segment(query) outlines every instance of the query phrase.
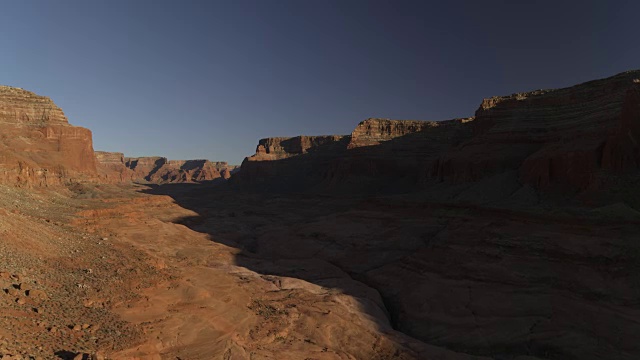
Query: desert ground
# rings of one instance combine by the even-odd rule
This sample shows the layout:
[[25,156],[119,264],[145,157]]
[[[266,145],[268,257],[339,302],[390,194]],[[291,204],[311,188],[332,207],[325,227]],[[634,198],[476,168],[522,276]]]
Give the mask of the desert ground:
[[94,151],[91,130],[71,125],[60,108],[48,98],[17,87],[0,87],[0,359],[33,359],[204,359],[453,359],[533,360],[538,359],[640,359],[640,306],[640,146],[640,71],[631,71],[557,90],[541,90],[483,99],[474,117],[427,121],[369,118],[357,124],[351,134],[262,138],[240,165],[202,159],[174,161],[162,156],[128,157],[119,152]]
[[[322,259],[283,259],[274,261],[243,250],[239,239],[256,236],[256,229],[287,216],[303,219],[327,212],[325,208],[309,210],[307,214],[274,214],[264,218],[259,206],[245,205],[225,209],[223,203],[237,201],[234,195],[227,195],[209,209],[206,220],[215,223],[208,231],[196,230],[186,223],[199,222],[200,215],[192,209],[181,207],[171,196],[144,194],[155,189],[121,186],[96,186],[48,191],[29,191],[2,187],[3,215],[2,283],[1,354],[7,359],[92,358],[137,359],[284,359],[415,358],[429,347],[392,329],[378,293]],[[440,358],[449,358],[453,353],[443,349],[433,349]],[[303,272],[302,276],[285,276],[292,272]],[[247,200],[261,201],[249,195]]]
[[464,359],[608,358],[631,359],[639,352],[636,337],[638,290],[625,284],[638,283],[637,221],[599,221],[573,214],[562,217],[486,208],[471,209],[396,196],[376,198],[240,192],[218,184],[172,184],[164,185],[78,185],[51,191],[2,187],[2,241],[0,354],[6,359]]

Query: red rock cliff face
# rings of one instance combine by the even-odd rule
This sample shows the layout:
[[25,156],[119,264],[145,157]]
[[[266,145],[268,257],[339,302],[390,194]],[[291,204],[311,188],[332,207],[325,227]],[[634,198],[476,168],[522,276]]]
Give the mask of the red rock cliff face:
[[197,160],[170,160],[165,164],[154,174],[150,176],[150,180],[156,182],[196,182],[214,180],[223,177],[221,171],[224,166],[220,165],[216,166],[216,163],[202,159]]
[[255,155],[245,159],[241,171],[235,179],[240,183],[264,184],[268,188],[297,189],[304,192],[306,188],[340,189],[347,192],[365,192],[382,187],[393,187],[396,180],[401,178],[404,183],[400,189],[408,190],[406,181],[416,184],[422,168],[422,164],[460,141],[468,133],[466,124],[474,118],[448,120],[439,122],[425,121],[377,119],[372,118],[362,121],[350,136],[335,135],[314,137],[302,136],[291,138],[270,138],[260,140]]
[[435,158],[470,136],[471,132],[468,123],[475,119],[470,118],[435,121],[393,120],[372,118],[359,123],[352,133],[346,151],[332,163],[326,174],[325,181],[330,188],[341,188],[348,192],[404,192],[416,190],[420,183],[422,170],[433,162]]
[[[350,136],[279,138],[261,139],[255,155],[245,159],[238,181],[268,182],[272,179],[287,178],[289,182],[307,185],[324,181],[336,185],[351,182],[353,190],[359,190],[371,187],[402,188],[406,191],[414,191],[416,186],[433,186],[434,182],[459,184],[474,183],[505,174],[513,186],[527,185],[544,191],[552,187],[582,191],[601,188],[603,179],[640,170],[640,71],[630,71],[611,77],[557,90],[542,90],[484,99],[473,118],[432,122],[394,120],[370,118],[360,123]],[[403,179],[401,185],[396,186],[397,179]]]
[[141,157],[135,158],[125,157],[124,159],[126,167],[130,169],[133,173],[132,178],[134,180],[146,181],[150,181],[150,177],[157,172],[158,169],[166,164],[168,160],[164,157]]
[[626,91],[625,97],[620,114],[619,122],[612,132],[602,147],[602,155],[600,159],[600,164],[603,169],[610,170],[616,173],[624,173],[636,170],[640,167],[640,155],[639,151],[640,137],[640,80],[635,80],[633,87]]
[[277,160],[308,153],[315,151],[323,147],[325,151],[335,146],[348,137],[341,135],[327,135],[325,136],[308,136],[282,137],[266,138],[259,140],[255,155],[248,159],[248,161]]
[[61,109],[53,103],[50,99],[22,89],[5,86],[0,86],[0,128],[2,134],[0,140],[0,182],[24,186],[44,186],[61,184],[71,180],[96,179],[96,161],[93,153],[91,132],[87,129],[70,125]]
[[159,183],[196,182],[214,180],[219,178],[228,179],[237,166],[229,165],[225,162],[212,162],[208,160],[169,160],[164,157],[140,157],[136,158],[124,157],[123,153],[97,151],[96,156],[98,160],[102,178],[108,181],[125,182],[129,181]]
[[637,145],[633,142],[637,129],[637,96],[639,71],[620,74],[610,78],[593,81],[563,89],[539,91],[485,99],[476,113],[476,120],[473,124],[475,136],[457,150],[445,155],[434,165],[433,175],[456,182],[472,181],[510,169],[519,171],[521,182],[543,189],[555,184],[580,189],[598,188],[602,171],[619,172],[637,168]]
[[327,135],[325,136],[303,136],[267,138],[259,140],[256,153],[243,161],[240,172],[233,178],[235,182],[245,184],[254,184],[274,181],[276,187],[289,186],[284,182],[291,181],[296,182],[296,186],[308,186],[307,176],[313,178],[319,176],[316,171],[326,166],[325,160],[338,156],[345,149],[350,136],[340,135]]
[[101,181],[109,183],[120,183],[130,181],[133,179],[133,172],[125,166],[124,154],[119,152],[113,152],[95,151],[95,154],[98,166],[97,166]]
[[95,151],[95,155],[98,162],[104,164],[124,164],[124,154],[119,152],[111,152],[99,151]]
[[474,118],[458,119],[447,121],[425,121],[403,120],[395,120],[375,118],[370,118],[359,123],[352,133],[350,142],[347,148],[351,149],[366,146],[374,146],[393,139],[420,132],[426,132],[429,128],[434,128],[469,122]]

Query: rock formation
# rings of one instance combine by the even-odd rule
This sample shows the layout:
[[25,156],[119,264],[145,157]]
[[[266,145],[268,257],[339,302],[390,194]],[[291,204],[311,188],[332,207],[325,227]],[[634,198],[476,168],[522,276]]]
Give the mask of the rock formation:
[[[227,185],[263,191],[230,191],[228,186],[117,186],[74,183],[66,189],[38,191],[0,185],[0,313],[10,315],[0,317],[0,358],[120,358],[419,359],[640,359],[640,290],[638,227],[640,223],[640,198],[637,187],[640,176],[640,70],[559,90],[543,90],[485,99],[473,118],[432,122],[366,119],[349,135],[263,139]],[[47,99],[17,89],[2,88],[0,103],[2,181],[13,184],[47,185],[67,182],[76,177],[105,182],[198,182],[229,177],[234,167],[205,160],[168,160],[163,157],[126,158],[122,153],[92,152],[89,131],[69,126],[61,111]]]
[[140,179],[144,181],[150,181],[150,177],[153,176],[158,169],[166,164],[168,158],[160,157],[143,157],[133,158],[128,157],[124,158],[125,166],[133,172],[133,179]]
[[115,152],[95,151],[95,154],[98,165],[98,170],[100,177],[103,182],[114,183],[120,183],[130,181],[133,175],[130,169],[125,166],[124,158],[124,154],[119,152]]
[[[542,90],[484,99],[473,118],[434,122],[369,119],[359,124],[345,143],[313,152],[288,152],[284,158],[266,157],[267,149],[258,147],[260,153],[246,159],[233,183],[264,190],[253,203],[261,203],[259,216],[254,217],[256,231],[233,235],[237,247],[250,250],[250,256],[294,263],[312,259],[329,263],[379,292],[393,328],[428,344],[479,357],[498,359],[640,359],[640,347],[636,340],[640,322],[637,265],[640,258],[637,233],[640,222],[640,197],[637,191],[640,166],[640,70],[561,89]],[[213,199],[195,195],[181,201],[201,215],[213,210]],[[246,209],[236,208],[246,229],[254,213]],[[214,221],[202,216],[190,226],[201,230]],[[371,193],[404,195],[379,197],[334,195],[366,195]],[[305,276],[282,269],[279,274]],[[220,227],[211,226],[213,234],[220,235]]]
[[108,182],[124,182],[128,181],[139,182],[163,183],[199,182],[220,179],[228,179],[237,167],[223,162],[212,162],[208,160],[169,160],[164,157],[140,157],[136,158],[126,157],[122,153],[97,151],[96,156],[102,178]]
[[281,137],[260,139],[254,156],[245,158],[241,166],[242,175],[232,178],[234,182],[245,184],[260,184],[269,183],[265,186],[277,188],[289,188],[289,190],[309,188],[314,180],[323,176],[325,169],[328,165],[325,161],[331,161],[342,153],[348,144],[349,136],[330,135],[326,136],[300,136],[288,138]]
[[424,121],[402,120],[395,120],[374,118],[370,118],[359,123],[351,135],[348,147],[349,149],[367,146],[374,146],[393,139],[415,133],[426,131],[431,128],[454,126],[460,123],[465,123],[473,120],[473,118],[444,121]]
[[593,81],[563,89],[553,90],[543,90],[485,99],[477,111],[474,123],[474,136],[456,151],[445,154],[433,166],[432,176],[456,182],[472,181],[508,170],[518,171],[521,182],[542,189],[552,186],[564,186],[580,190],[598,187],[602,179],[600,171],[616,173],[637,169],[637,114],[639,84],[633,80],[640,78],[640,70],[620,74],[610,78]]
[[331,135],[326,136],[298,136],[289,138],[285,137],[266,138],[260,140],[256,150],[256,154],[252,157],[247,161],[278,160],[321,150],[326,150],[337,146],[348,137],[345,136]]
[[557,90],[542,90],[484,99],[473,118],[439,121],[408,121],[371,118],[360,123],[350,136],[319,137],[324,141],[331,138],[333,146],[314,146],[313,137],[261,139],[256,154],[244,161],[237,183],[258,183],[262,186],[281,181],[285,174],[288,182],[310,185],[316,190],[331,191],[342,188],[350,192],[408,192],[432,188],[436,183],[467,184],[508,176],[514,192],[525,185],[544,192],[557,190],[575,192],[599,190],[613,176],[618,176],[639,170],[640,162],[637,140],[640,136],[640,71],[630,71],[608,78]]
[[62,110],[50,99],[19,88],[0,86],[0,127],[2,134],[0,138],[0,184],[7,184],[23,186],[41,186],[60,185],[75,181],[88,182],[117,183],[135,181],[163,183],[170,182],[190,182],[205,181],[220,178],[228,179],[237,167],[223,162],[211,162],[207,160],[183,160],[175,161],[160,157],[126,158],[122,153],[112,152],[93,151],[91,130],[70,125]]
[[[244,184],[256,184],[260,187],[307,190],[355,192],[377,192],[385,188],[393,188],[399,179],[403,183],[408,177],[413,185],[402,184],[402,190],[414,190],[421,173],[422,163],[433,158],[445,149],[452,147],[470,134],[470,127],[464,126],[474,118],[439,121],[408,121],[371,118],[360,123],[351,135],[339,135],[315,137],[309,136],[302,136],[291,138],[269,138],[260,140],[255,155],[246,158],[242,165],[242,170],[233,182]],[[313,144],[306,147],[297,144]]]
[[0,183],[27,186],[44,186],[61,184],[72,180],[91,179],[96,177],[96,161],[93,153],[91,132],[87,129],[70,125],[62,110],[49,99],[19,88],[0,86],[0,126],[2,130],[0,141]]

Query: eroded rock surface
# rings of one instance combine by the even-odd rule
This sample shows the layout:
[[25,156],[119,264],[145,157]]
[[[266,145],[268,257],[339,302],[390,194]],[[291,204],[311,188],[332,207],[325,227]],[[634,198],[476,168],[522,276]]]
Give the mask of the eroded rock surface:
[[423,121],[401,120],[395,120],[375,118],[370,118],[359,123],[351,135],[348,148],[354,148],[366,146],[375,146],[389,140],[411,134],[425,131],[430,128],[455,126],[461,123],[465,123],[473,120],[473,118],[441,121]]
[[48,98],[19,88],[0,86],[0,126],[2,133],[0,140],[0,183],[25,186],[40,186],[57,185],[73,180],[86,180],[96,178],[96,161],[93,153],[91,132],[87,129],[70,125],[61,109]]
[[159,187],[150,192],[169,195],[180,205],[197,213],[178,222],[200,233],[208,233],[215,241],[243,250],[235,264],[281,279],[282,289],[293,285],[286,278],[297,278],[327,288],[335,289],[356,299],[366,314],[382,320],[380,327],[390,326],[431,347],[415,355],[420,359],[437,358],[436,349],[448,349],[457,353],[449,355],[497,359],[635,359],[640,353],[636,340],[640,310],[637,304],[640,293],[633,284],[638,283],[638,244],[634,241],[640,221],[622,221],[589,212],[573,213],[559,207],[551,214],[544,211],[544,206],[518,211],[502,209],[431,203],[418,196],[382,198],[229,192],[212,188]]
[[507,170],[518,170],[521,182],[543,189],[556,185],[580,189],[599,188],[603,179],[600,172],[617,173],[638,169],[637,153],[638,95],[640,85],[635,81],[640,75],[640,71],[631,71],[605,79],[593,81],[563,89],[538,91],[485,99],[476,113],[476,119],[473,123],[475,134],[458,149],[443,155],[433,167],[432,176],[453,181],[471,181]]
[[[263,139],[230,182],[160,186],[72,184],[66,188],[30,191],[0,185],[0,310],[0,356],[63,356],[104,353],[110,358],[267,359],[626,359],[640,359],[637,335],[640,331],[640,247],[636,238],[640,228],[639,164],[640,72],[634,71],[564,89],[538,91],[485,99],[473,118],[433,122],[367,119],[349,135]],[[38,119],[43,99],[18,94],[14,113],[3,111],[10,136],[3,136],[4,160],[22,156],[37,164],[56,164],[91,178],[92,169],[79,165],[81,130],[76,138],[57,110]],[[203,161],[171,161],[161,157],[125,158],[121,153],[96,153],[99,175],[105,183],[137,178],[149,182],[195,182],[223,177],[228,164]]]
[[122,182],[131,181],[135,182],[168,183],[198,182],[219,179],[228,179],[237,167],[224,162],[212,162],[208,160],[169,160],[164,157],[140,157],[136,158],[126,157],[122,153],[97,151],[96,155],[102,177],[108,182],[114,182],[108,180],[115,180],[115,182]]
[[133,177],[132,171],[126,167],[124,159],[124,154],[119,152],[115,152],[95,151],[96,160],[98,165],[98,171],[103,182],[112,183],[120,183],[130,181]]
[[[241,171],[233,182],[269,190],[360,193],[403,192],[415,190],[424,172],[424,164],[429,161],[434,161],[439,154],[455,146],[470,135],[472,129],[464,125],[474,119],[470,118],[437,122],[378,119],[368,119],[360,123],[351,135],[339,135],[315,137],[300,136],[293,138],[269,138],[260,140],[255,155],[246,158],[241,167]],[[313,144],[310,146],[302,146],[298,144]]]
[[320,151],[326,152],[340,146],[347,138],[348,136],[332,135],[326,136],[300,136],[287,138],[285,137],[265,138],[260,140],[256,150],[256,154],[247,160],[252,161],[275,160],[284,159],[295,156]]
[[[608,191],[618,181],[611,178],[623,177],[638,171],[640,164],[638,145],[640,121],[640,71],[630,71],[611,77],[557,90],[542,90],[484,99],[474,117],[436,122],[406,120],[368,119],[360,123],[350,136],[333,136],[332,146],[312,146],[316,151],[299,151],[307,147],[297,145],[310,137],[262,139],[255,154],[244,161],[237,183],[256,184],[265,189],[277,189],[282,180],[305,186],[281,188],[327,192],[382,193],[428,191],[443,182],[452,184],[444,195],[449,199],[462,196],[468,198],[455,189],[456,184],[488,183],[495,180],[494,186],[510,177],[508,188],[513,188],[509,195],[515,195],[519,190],[528,191],[526,186],[548,194]],[[282,146],[284,140],[296,145]],[[506,200],[503,195],[492,201]]]
[[[485,99],[473,118],[441,122],[427,122],[369,119],[359,124],[346,142],[325,151],[291,154],[278,160],[258,154],[245,160],[234,184],[238,188],[261,189],[259,217],[246,209],[244,220],[258,223],[233,240],[256,256],[272,259],[318,259],[329,263],[380,293],[392,327],[423,342],[470,355],[504,359],[632,359],[640,357],[636,339],[640,315],[637,268],[639,250],[634,238],[640,228],[640,157],[640,70],[557,90],[541,90]],[[305,200],[334,208],[321,215],[302,211]],[[192,228],[220,232],[212,221],[200,220],[191,224]],[[205,199],[185,198],[185,205],[209,210]],[[385,195],[372,200],[371,194]]]

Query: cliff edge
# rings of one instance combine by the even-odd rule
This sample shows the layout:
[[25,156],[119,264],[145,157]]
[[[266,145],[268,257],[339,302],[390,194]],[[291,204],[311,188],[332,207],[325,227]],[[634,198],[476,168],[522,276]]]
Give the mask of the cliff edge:
[[0,85],[0,127],[2,134],[0,138],[0,183],[23,186],[45,186],[61,184],[72,180],[93,179],[97,176],[96,163],[93,151],[91,130],[70,125],[62,110],[50,99],[19,88]]

